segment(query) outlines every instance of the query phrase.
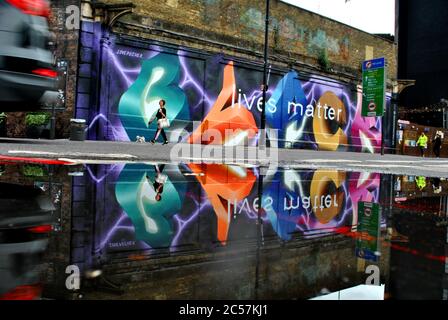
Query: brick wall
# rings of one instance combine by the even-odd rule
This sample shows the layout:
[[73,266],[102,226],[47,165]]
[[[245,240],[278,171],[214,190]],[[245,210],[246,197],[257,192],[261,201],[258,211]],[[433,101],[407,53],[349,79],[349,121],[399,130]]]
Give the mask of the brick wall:
[[[301,63],[311,65],[318,65],[317,61],[322,51],[326,50],[333,72],[343,71],[359,78],[361,63],[370,53],[375,57],[386,57],[389,64],[389,78],[395,79],[397,71],[396,45],[392,42],[313,13],[282,2],[273,0],[271,4],[271,19],[269,39],[272,59],[288,59],[293,63]],[[220,42],[225,44],[262,53],[264,42],[264,1],[250,0],[231,1],[227,0],[136,0],[131,2],[136,5],[134,18],[130,20],[134,23],[146,26],[153,30],[159,29],[176,32],[195,37]],[[105,0],[104,3],[111,4],[129,2],[125,0]],[[195,46],[194,41],[190,41],[189,46]]]
[[[132,2],[136,7],[133,14],[125,16],[119,20],[127,23],[116,23],[114,31],[128,34],[143,38],[148,38],[212,52],[218,52],[251,60],[261,61],[264,41],[264,2],[253,0],[230,1],[226,0],[137,0]],[[389,79],[395,79],[397,67],[396,54],[397,49],[395,43],[279,1],[271,1],[271,20],[269,37],[271,61],[281,65],[298,67],[311,72],[329,74],[334,78],[359,83],[361,61],[370,55],[374,57],[386,56],[389,64]],[[77,79],[78,56],[82,65],[79,66],[81,88],[93,87],[90,83],[89,66],[92,62],[92,52],[85,42],[78,55],[79,30],[65,29],[65,8],[71,4],[80,5],[80,0],[57,0],[52,2],[51,30],[56,34],[58,44],[56,54],[56,58],[62,58],[68,61],[68,69],[66,93],[66,110],[57,114],[56,138],[67,138],[69,133],[69,119],[75,116],[87,119],[87,111],[91,106],[91,95],[96,93],[90,90],[82,95],[78,94],[79,101],[77,105],[78,114],[74,114]],[[8,113],[8,136],[13,137],[25,137],[25,113]],[[325,50],[330,64],[327,70],[321,67],[317,59]],[[128,2],[127,0],[104,0],[105,4],[116,4]],[[82,30],[92,38],[96,35],[93,30]]]
[[[113,295],[103,291],[89,292],[84,298],[89,299],[210,299],[215,300],[257,299],[303,299],[317,297],[324,289],[334,292],[364,283],[368,275],[357,266],[358,262],[354,254],[354,240],[337,237],[312,241],[299,240],[283,245],[279,243],[266,243],[261,250],[258,262],[259,272],[257,278],[256,273],[257,260],[255,247],[239,250],[218,250],[212,253],[165,257],[161,259],[154,258],[143,261],[130,261],[107,265],[103,271],[106,276],[125,291],[123,295]],[[381,283],[385,283],[389,273],[389,255],[386,251],[381,266]]]

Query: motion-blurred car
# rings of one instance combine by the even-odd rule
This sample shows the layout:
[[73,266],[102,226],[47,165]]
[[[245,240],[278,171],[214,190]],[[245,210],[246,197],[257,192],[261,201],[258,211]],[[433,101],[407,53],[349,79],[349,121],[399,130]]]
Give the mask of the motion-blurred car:
[[51,34],[48,28],[48,20],[50,13],[50,8],[47,0],[0,0],[0,111],[29,111],[37,109],[44,103],[46,92],[54,92],[56,83],[57,73],[54,68],[54,57],[51,51]]
[[24,186],[7,183],[0,183],[0,300],[30,300],[39,298],[42,290],[41,277],[41,268],[43,264],[43,257],[48,245],[48,234],[52,229],[53,218],[51,213],[54,208],[48,195],[44,195],[41,189],[30,186]]

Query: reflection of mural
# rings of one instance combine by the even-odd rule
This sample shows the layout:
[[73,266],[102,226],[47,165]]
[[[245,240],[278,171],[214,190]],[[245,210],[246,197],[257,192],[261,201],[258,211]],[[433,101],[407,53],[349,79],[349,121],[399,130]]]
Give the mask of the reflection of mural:
[[[231,221],[231,216],[234,210],[233,202],[242,200],[249,195],[256,180],[256,178],[252,171],[244,169],[240,167],[214,164],[204,164],[200,165],[190,164],[189,166],[193,172],[197,174],[199,182],[206,193],[208,200],[212,205],[217,217],[217,222],[218,226],[217,237],[220,242],[224,244],[227,242],[229,228]],[[204,175],[199,176],[200,172]]]
[[117,201],[132,221],[135,228],[136,238],[145,242],[153,247],[168,247],[171,243],[174,237],[174,223],[171,217],[180,210],[182,203],[182,197],[185,192],[185,186],[181,184],[174,184],[168,179],[164,184],[164,189],[163,194],[160,200],[156,199],[157,191],[151,182],[157,179],[155,172],[151,167],[143,165],[127,165],[121,173],[116,185],[115,193]]
[[[113,251],[149,248],[169,248],[179,250],[186,246],[201,246],[207,243],[226,245],[231,242],[255,237],[254,228],[256,222],[259,202],[256,169],[217,164],[191,164],[181,167],[170,165],[163,167],[139,164],[128,164],[118,173],[110,174],[118,178],[97,180],[103,184],[110,184],[111,195],[105,197],[109,201],[105,206],[107,220],[102,221],[116,221],[102,228],[104,234],[98,235],[99,246]],[[365,174],[320,170],[315,171],[301,170],[280,170],[264,182],[263,186],[262,215],[265,237],[278,237],[286,241],[291,240],[296,235],[308,237],[315,237],[336,232],[342,228],[355,228],[358,221],[356,208],[358,201],[378,202],[380,178],[379,174]],[[160,182],[160,170],[164,177]],[[159,187],[159,183],[163,184],[163,191]]]
[[[149,139],[153,134],[154,128],[148,128],[147,121],[155,110],[157,100],[162,98],[167,100],[168,117],[173,124],[168,133],[170,141],[179,141],[181,132],[186,133],[191,143],[205,143],[236,144],[246,142],[252,145],[256,144],[262,103],[259,86],[262,76],[261,71],[243,63],[229,61],[220,56],[212,56],[180,50],[166,49],[156,46],[149,46],[145,49],[121,45],[112,40],[111,45],[105,48],[107,58],[103,63],[110,79],[107,98],[101,103],[99,113],[92,120],[91,128],[98,121],[106,119],[108,124],[103,135],[110,140],[134,140],[136,135],[144,135]],[[361,94],[359,88],[343,84],[333,80],[316,76],[306,77],[295,71],[281,72],[271,69],[269,77],[270,86],[266,108],[267,127],[278,130],[279,147],[292,148],[308,148],[326,150],[352,150],[373,152],[379,149],[381,138],[381,123],[376,118],[361,118]],[[232,136],[218,141],[209,141],[207,136],[215,136],[208,131],[216,131],[222,133],[227,129],[237,130]],[[193,121],[198,121],[202,124],[197,128],[193,128]]]

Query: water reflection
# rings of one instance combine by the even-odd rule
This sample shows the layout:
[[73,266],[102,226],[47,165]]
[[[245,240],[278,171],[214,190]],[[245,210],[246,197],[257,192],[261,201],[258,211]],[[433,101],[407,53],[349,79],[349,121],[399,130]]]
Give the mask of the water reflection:
[[[23,166],[7,165],[0,181],[10,181],[22,185],[32,185],[49,196],[53,205],[51,212],[53,227],[43,265],[47,272],[44,277],[43,296],[53,298],[76,298],[80,292],[85,298],[200,299],[258,298],[287,299],[305,299],[365,284],[371,274],[368,268],[377,267],[379,271],[378,283],[385,284],[386,298],[442,299],[447,296],[446,254],[447,242],[447,203],[448,181],[440,179],[325,170],[282,168],[261,178],[260,168],[218,164],[189,164],[181,165],[148,163],[144,164],[90,165],[74,167],[47,167],[23,170]],[[66,287],[67,265],[76,265],[81,271],[81,289],[74,295]],[[1,275],[3,281],[9,276]]]
[[53,221],[52,213],[54,209],[50,199],[38,187],[18,185],[0,182],[0,300],[27,300],[39,298],[41,294],[43,285],[40,275],[43,264],[42,256],[48,246],[48,234],[52,229],[51,225]]
[[[158,165],[129,164],[120,170],[110,170],[110,168],[99,168],[99,172],[108,172],[108,177],[96,185],[97,189],[105,191],[97,194],[101,199],[107,199],[107,212],[96,211],[96,215],[107,214],[104,232],[98,235],[98,245],[103,248],[123,250],[142,248],[142,243],[139,247],[136,241],[142,241],[151,248],[170,248],[175,251],[186,245],[196,245],[206,242],[215,242],[225,246],[227,243],[255,237],[254,226],[260,204],[257,185],[258,169],[214,164],[192,164],[182,167],[170,165],[164,166],[163,183],[160,183],[161,175]],[[275,236],[287,242],[294,237],[312,238],[334,232],[335,228],[343,226],[355,227],[358,221],[357,206],[360,201],[378,202],[380,176],[376,174],[364,174],[322,170],[311,171],[305,170],[280,170],[273,175],[264,178],[263,195],[261,203],[264,237]],[[207,240],[203,238],[201,229],[214,236]],[[123,239],[123,231],[132,241],[121,242],[116,239]],[[202,225],[201,217],[216,225]]]

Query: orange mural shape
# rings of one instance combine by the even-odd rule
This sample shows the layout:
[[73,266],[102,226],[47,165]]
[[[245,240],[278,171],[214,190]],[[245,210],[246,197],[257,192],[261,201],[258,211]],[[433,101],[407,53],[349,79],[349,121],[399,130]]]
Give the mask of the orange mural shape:
[[199,127],[190,135],[188,142],[194,144],[225,144],[231,141],[234,141],[242,134],[248,137],[249,139],[255,137],[258,132],[258,129],[254,118],[251,112],[245,107],[237,102],[236,85],[233,62],[229,62],[224,69],[223,82],[222,90],[210,111],[206,116]]
[[338,128],[335,133],[333,129],[332,131],[330,120],[326,119],[323,117],[313,117],[313,130],[316,143],[318,144],[319,150],[336,151],[340,145],[347,145],[348,140],[346,135],[341,128],[347,124],[347,113],[345,105],[337,95],[330,91],[326,91],[320,98],[318,102],[322,107],[326,105],[333,108],[336,114],[340,115],[339,119],[337,122]]
[[[212,205],[217,217],[217,239],[224,245],[226,244],[233,210],[233,205],[247,197],[250,193],[256,180],[255,174],[249,169],[238,167],[238,170],[232,170],[232,166],[217,164],[188,164],[193,173],[197,174],[197,178]],[[199,175],[200,172],[204,175]]]

